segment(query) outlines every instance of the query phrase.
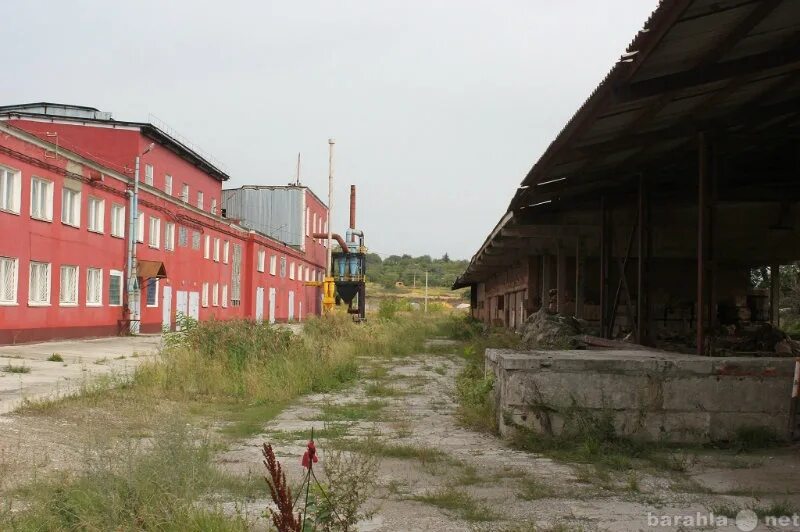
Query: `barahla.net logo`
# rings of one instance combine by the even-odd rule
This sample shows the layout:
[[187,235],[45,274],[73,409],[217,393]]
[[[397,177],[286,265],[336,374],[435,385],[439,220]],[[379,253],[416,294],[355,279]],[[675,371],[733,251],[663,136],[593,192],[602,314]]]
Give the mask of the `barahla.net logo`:
[[[694,514],[656,514],[648,511],[647,518],[648,527],[663,527],[687,529],[692,528],[714,528],[735,525],[736,529],[745,532],[755,531],[759,523],[759,518],[753,510],[740,510],[734,518],[715,514],[711,512],[706,513],[698,512]],[[790,530],[800,530],[800,514],[778,516],[764,516],[762,521],[767,527]]]

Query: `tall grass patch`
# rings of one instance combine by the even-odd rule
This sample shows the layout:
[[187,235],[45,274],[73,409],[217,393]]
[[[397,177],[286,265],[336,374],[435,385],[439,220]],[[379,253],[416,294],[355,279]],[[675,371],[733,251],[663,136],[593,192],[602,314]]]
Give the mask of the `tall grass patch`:
[[185,322],[183,331],[167,335],[165,348],[157,359],[139,366],[134,377],[134,385],[151,393],[179,400],[226,401],[246,401],[251,404],[266,403],[283,404],[302,394],[335,390],[353,381],[359,376],[358,356],[386,357],[407,354],[422,350],[424,339],[435,331],[436,324],[408,314],[389,320],[378,320],[357,324],[345,316],[308,320],[301,334],[267,324],[250,321],[233,321]]
[[242,531],[248,528],[240,515],[228,515],[212,502],[212,495],[223,493],[236,500],[255,498],[264,489],[259,478],[257,483],[227,475],[215,468],[211,462],[211,448],[205,440],[196,438],[180,423],[173,423],[156,435],[148,445],[119,445],[112,449],[89,449],[83,471],[74,474],[64,473],[31,484],[14,492],[0,508],[0,530],[199,530]]

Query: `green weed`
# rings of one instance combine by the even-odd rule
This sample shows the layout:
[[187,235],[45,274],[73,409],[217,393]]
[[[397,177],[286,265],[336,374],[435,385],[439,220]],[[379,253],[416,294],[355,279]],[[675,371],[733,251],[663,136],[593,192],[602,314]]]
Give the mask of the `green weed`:
[[482,504],[464,491],[453,487],[449,487],[417,496],[412,497],[412,499],[421,502],[447,510],[453,513],[462,519],[473,522],[490,521],[497,519],[497,516],[486,505]]

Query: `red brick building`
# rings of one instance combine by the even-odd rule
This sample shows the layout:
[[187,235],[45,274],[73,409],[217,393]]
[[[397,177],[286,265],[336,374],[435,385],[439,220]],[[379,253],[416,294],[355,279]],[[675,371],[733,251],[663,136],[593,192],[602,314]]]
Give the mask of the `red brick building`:
[[140,182],[135,237],[140,331],[152,332],[175,327],[179,312],[201,320],[241,318],[276,321],[299,320],[319,312],[319,288],[306,286],[305,281],[321,280],[325,267],[325,244],[312,238],[306,219],[327,219],[327,207],[305,186],[292,187],[303,199],[306,212],[294,213],[304,238],[300,245],[290,245],[250,228],[245,220],[226,219],[222,201],[222,186],[229,176],[208,158],[175,136],[149,123],[117,121],[93,108],[46,104],[0,107],[0,344],[70,337],[113,335],[130,327],[128,307],[128,272],[129,218],[136,156],[140,156]]

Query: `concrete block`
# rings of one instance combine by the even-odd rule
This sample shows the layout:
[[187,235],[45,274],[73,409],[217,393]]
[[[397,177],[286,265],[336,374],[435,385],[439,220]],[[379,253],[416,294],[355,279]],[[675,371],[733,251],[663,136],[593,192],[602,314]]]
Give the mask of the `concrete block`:
[[788,434],[788,415],[759,413],[738,413],[723,412],[719,413],[712,413],[710,420],[710,436],[712,440],[729,440],[734,438],[738,430],[744,428],[761,428],[769,430],[775,433],[780,438],[785,438]]
[[664,396],[663,408],[670,411],[751,412],[787,412],[789,407],[789,394],[791,383],[788,377],[785,383],[778,379],[767,379],[744,377],[717,377],[710,375],[704,378],[700,377],[666,379],[663,384]]
[[698,442],[729,438],[742,426],[768,427],[785,437],[788,433],[789,396],[794,360],[778,358],[705,358],[632,349],[615,351],[534,351],[525,353],[494,349],[486,364],[493,366],[497,381],[495,395],[500,411],[508,412],[513,422],[537,431],[552,431],[557,434],[564,429],[565,413],[576,407],[586,414],[595,416],[612,415],[616,428],[621,434],[671,442]]

